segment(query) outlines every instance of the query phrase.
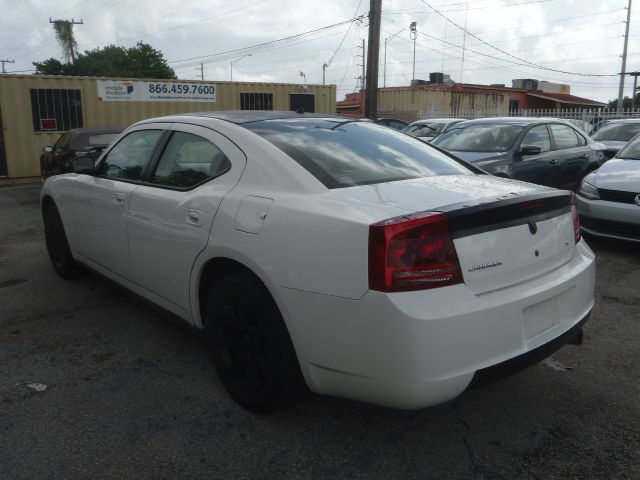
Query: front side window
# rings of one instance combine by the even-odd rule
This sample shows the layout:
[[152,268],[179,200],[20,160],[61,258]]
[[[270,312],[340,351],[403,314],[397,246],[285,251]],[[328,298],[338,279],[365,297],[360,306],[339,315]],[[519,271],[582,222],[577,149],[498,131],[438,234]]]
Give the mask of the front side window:
[[551,144],[549,134],[546,125],[540,125],[531,128],[527,133],[521,143],[521,148],[532,146],[540,147],[541,152],[547,152],[551,150]]
[[580,142],[577,135],[573,129],[565,125],[555,124],[551,124],[550,128],[554,138],[555,144],[555,149],[563,149],[572,148],[580,146]]
[[523,129],[523,127],[518,125],[482,124],[471,125],[456,127],[447,130],[434,140],[434,144],[447,150],[456,151],[479,152],[506,152],[511,148]]
[[328,188],[336,188],[395,181],[423,177],[442,175],[468,175],[473,174],[469,169],[425,143],[397,131],[368,122],[356,121],[343,121],[331,119],[293,119],[289,120],[268,120],[242,124],[247,128],[269,141],[291,157]]
[[162,130],[143,130],[132,132],[119,141],[109,152],[106,157],[100,164],[98,168],[97,174],[103,176],[136,181],[141,179],[142,173],[145,167],[150,159],[154,149],[163,132]]
[[151,182],[162,186],[181,188],[189,188],[226,172],[231,166],[230,162],[221,150],[209,141],[196,135],[182,132],[174,132],[162,155],[155,172],[152,176]]

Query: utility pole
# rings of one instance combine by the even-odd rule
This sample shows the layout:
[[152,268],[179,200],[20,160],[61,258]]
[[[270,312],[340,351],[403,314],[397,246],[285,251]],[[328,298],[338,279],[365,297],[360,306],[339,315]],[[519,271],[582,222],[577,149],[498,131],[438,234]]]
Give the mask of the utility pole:
[[617,112],[622,112],[623,108],[623,100],[624,80],[626,67],[628,39],[629,35],[630,21],[631,12],[632,0],[628,0],[627,17],[626,23],[625,36],[622,59],[622,67],[620,76],[620,80],[618,96],[617,107]]
[[415,55],[416,49],[417,27],[417,22],[413,21],[415,22],[411,22],[410,27],[410,37],[413,41],[413,58],[412,79],[412,84],[415,79]]
[[367,60],[366,90],[365,97],[365,117],[372,119],[377,118],[378,81],[379,59],[380,32],[382,0],[370,0],[369,23],[369,33],[368,37],[369,45]]
[[[68,31],[68,36],[67,40],[70,50],[71,57],[72,63],[75,62],[75,58],[74,43],[71,37],[71,27]],[[73,19],[69,20],[52,20],[50,16],[49,20],[49,24],[53,24],[61,22],[71,25],[82,25],[83,23],[82,19],[78,22]]]
[[365,40],[363,37],[362,42],[362,62],[363,60],[362,67],[362,77],[361,75],[362,83],[362,89],[364,89],[366,76],[365,69],[366,62],[365,60],[366,58],[365,53],[366,49],[365,44]]
[[6,73],[5,64],[8,63],[15,63],[15,60],[1,59],[0,58],[0,63],[2,63],[2,73]]
[[328,66],[327,62],[326,64],[325,62],[322,67],[323,72],[322,76],[323,80],[322,79],[322,84],[325,85],[325,77],[326,69]]
[[201,63],[200,66],[201,80],[204,81],[204,72],[203,63]]

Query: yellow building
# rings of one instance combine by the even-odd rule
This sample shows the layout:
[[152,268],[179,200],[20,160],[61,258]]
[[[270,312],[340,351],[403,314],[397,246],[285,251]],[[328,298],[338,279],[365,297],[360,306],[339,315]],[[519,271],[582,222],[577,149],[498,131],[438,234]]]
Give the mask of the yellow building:
[[[509,110],[509,92],[492,87],[482,88],[458,84],[451,86],[444,84],[432,84],[403,87],[378,88],[378,105],[377,118],[383,118],[387,117],[412,122],[416,120],[427,118],[447,117],[459,115],[472,114],[476,115],[485,112],[492,115],[501,114],[507,114]],[[345,100],[337,102],[337,110],[339,114],[359,116],[364,115],[364,91],[347,94]]]
[[168,80],[153,80],[112,78],[0,74],[0,178],[23,179],[40,176],[39,158],[44,146],[53,145],[62,132],[81,127],[120,126],[124,127],[143,119],[170,114],[218,110],[297,110],[301,107],[304,111],[334,114],[336,110],[336,85],[315,85]]

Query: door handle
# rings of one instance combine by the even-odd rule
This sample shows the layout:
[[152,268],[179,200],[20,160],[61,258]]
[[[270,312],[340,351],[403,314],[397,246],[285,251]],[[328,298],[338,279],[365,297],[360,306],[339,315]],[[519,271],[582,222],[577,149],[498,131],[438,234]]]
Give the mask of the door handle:
[[587,154],[583,154],[579,156],[579,158],[584,159],[584,158],[588,158],[589,155]]
[[195,226],[201,226],[201,222],[200,217],[201,212],[197,210],[189,210],[186,215],[186,220],[188,224]]
[[556,165],[558,161],[557,159],[552,159],[551,161],[550,159],[548,163],[552,165]]
[[114,204],[118,205],[119,206],[125,206],[126,196],[124,193],[116,193],[113,200]]

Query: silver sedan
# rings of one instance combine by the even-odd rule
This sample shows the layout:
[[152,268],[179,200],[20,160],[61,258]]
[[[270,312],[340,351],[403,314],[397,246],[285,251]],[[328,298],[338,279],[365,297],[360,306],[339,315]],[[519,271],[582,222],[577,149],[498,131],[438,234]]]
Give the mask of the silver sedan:
[[607,162],[601,167],[584,178],[580,186],[577,197],[577,204],[582,230],[587,233],[600,236],[640,242],[640,134],[634,137],[613,159]]

